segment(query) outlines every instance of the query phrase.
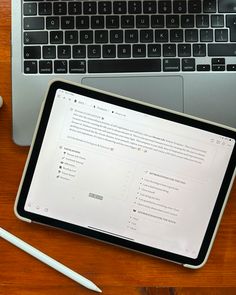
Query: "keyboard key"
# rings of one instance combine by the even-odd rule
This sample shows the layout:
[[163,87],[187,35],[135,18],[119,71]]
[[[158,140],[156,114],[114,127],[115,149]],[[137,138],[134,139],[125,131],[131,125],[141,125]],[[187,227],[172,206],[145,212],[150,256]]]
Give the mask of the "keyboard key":
[[106,28],[112,29],[113,28],[119,28],[119,17],[117,16],[107,16],[106,19]]
[[195,71],[195,59],[191,58],[183,58],[182,61],[182,71]]
[[168,30],[155,30],[155,41],[158,42],[168,42]]
[[94,29],[103,29],[104,27],[104,17],[102,16],[91,16],[91,28]]
[[140,14],[142,10],[141,3],[141,1],[128,1],[128,13],[131,14]]
[[208,55],[211,56],[236,56],[236,44],[224,43],[225,44],[222,43],[218,44],[208,44]]
[[68,5],[68,11],[69,15],[78,15],[82,13],[82,6],[81,2],[69,2]]
[[143,4],[143,12],[146,14],[155,14],[157,11],[157,5],[156,1],[144,1]]
[[24,49],[24,58],[27,59],[40,59],[41,57],[41,47],[39,46],[25,46]]
[[88,58],[100,58],[101,56],[101,46],[99,45],[88,45],[87,52],[88,50]]
[[41,60],[40,62],[39,60],[39,73],[42,74],[51,74],[52,72],[52,61],[45,61]]
[[114,1],[113,4],[113,12],[116,14],[126,14],[127,12],[127,8],[126,3],[127,5],[126,1]]
[[88,29],[89,27],[89,17],[87,16],[80,16],[76,17],[76,28],[79,29]]
[[148,56],[151,57],[160,57],[161,55],[161,45],[159,44],[149,44],[148,47]]
[[71,48],[70,46],[62,45],[63,46],[58,46],[57,51],[58,49],[58,58],[63,59],[67,59],[71,58]]
[[178,47],[178,56],[181,57],[190,57],[191,55],[191,45],[189,44],[179,44]]
[[112,10],[111,2],[105,1],[99,1],[98,4],[98,13],[101,14],[111,14]]
[[51,31],[50,34],[50,43],[53,44],[62,44],[63,42],[63,32],[61,31]]
[[117,51],[118,53],[118,57],[121,58],[130,58],[131,56],[131,46],[129,45],[118,45]]
[[24,73],[27,74],[36,74],[38,70],[37,63],[37,61],[25,61],[24,64]]
[[92,29],[91,31],[87,30],[89,31],[85,30],[87,31],[80,31],[80,43],[83,44],[88,44],[93,43],[93,33]]
[[115,58],[116,56],[116,46],[114,45],[104,45],[103,48],[103,57],[106,58]]
[[198,42],[198,30],[196,29],[186,29],[185,32],[185,41],[188,42]]
[[124,28],[134,28],[134,16],[130,15],[126,15],[124,16],[125,15],[121,16],[121,27]]
[[53,14],[58,15],[66,15],[67,13],[67,3],[65,2],[57,2],[53,3]]
[[74,23],[74,17],[69,16],[63,17],[65,16],[61,17],[61,29],[74,29],[75,24]]
[[176,45],[174,44],[164,44],[163,47],[163,56],[166,57],[175,57],[176,55]]
[[196,26],[199,28],[205,28],[209,27],[209,16],[207,15],[197,15],[196,18]]
[[73,58],[85,58],[86,56],[86,46],[84,45],[74,45],[72,50],[73,52]]
[[165,1],[158,1],[158,12],[161,13],[170,13],[172,12],[171,5],[171,1],[169,0]]
[[206,44],[193,44],[193,56],[198,57],[202,57],[206,56]]
[[225,65],[213,65],[212,67],[212,71],[225,71]]
[[83,3],[83,13],[86,14],[96,14],[97,8],[97,3],[95,1],[91,1],[89,2],[87,1]]
[[236,15],[227,15],[226,18],[226,23],[227,27],[231,28],[230,29],[230,38],[231,42],[235,42],[236,40]]
[[123,31],[121,30],[111,30],[110,33],[110,42],[113,43],[122,43],[123,41]]
[[45,31],[39,31],[35,32],[25,32],[24,35],[24,44],[47,44],[48,42],[48,33]]
[[201,13],[201,1],[197,0],[189,0],[188,3],[188,12],[191,13]]
[[152,43],[153,41],[153,30],[140,30],[140,42],[143,43]]
[[228,30],[226,29],[216,29],[215,32],[215,41],[218,42],[227,42],[228,40]]
[[35,3],[24,3],[24,16],[30,16],[37,15],[37,4]]
[[44,18],[42,17],[25,17],[24,20],[24,29],[27,30],[43,30],[44,28]]
[[70,60],[69,63],[69,72],[73,74],[84,73],[86,72],[86,64],[85,60]]
[[126,30],[125,33],[125,42],[128,43],[138,43],[138,30]]
[[164,16],[162,15],[152,15],[151,18],[151,27],[154,28],[164,28]]
[[213,30],[209,29],[201,29],[200,32],[200,41],[203,42],[212,42],[213,40]]
[[95,43],[108,43],[108,31],[106,30],[99,30],[95,31]]
[[93,73],[113,73],[132,72],[160,72],[161,70],[161,60],[159,59],[135,59],[133,60],[129,59],[126,59],[122,60],[89,60],[88,63],[88,72]]
[[66,31],[65,34],[65,43],[68,44],[77,44],[78,42],[78,31]]
[[163,59],[163,71],[166,72],[176,72],[180,71],[180,59]]
[[236,64],[228,64],[227,67],[227,71],[236,71]]
[[212,15],[211,18],[211,26],[214,27],[223,27],[224,25],[224,15]]
[[49,30],[58,30],[59,28],[59,17],[47,17],[46,20],[46,28]]
[[233,13],[231,12],[235,13],[236,11],[236,1],[234,0],[218,0],[219,4],[219,12],[228,13],[226,12]]
[[136,18],[136,27],[139,28],[148,28],[149,26],[149,16],[147,15],[137,15]]
[[52,3],[41,3],[37,4],[39,5],[39,15],[51,15],[52,13]]
[[56,57],[56,46],[43,46],[43,58],[46,59],[55,59]]
[[194,26],[194,16],[192,15],[182,15],[181,18],[181,27],[186,28],[193,28]]
[[225,58],[212,58],[212,64],[215,65],[225,65]]
[[133,57],[137,58],[146,57],[146,45],[142,44],[136,44],[134,45],[133,46]]
[[216,11],[216,0],[203,0],[203,11],[206,13],[215,13]]
[[67,67],[67,61],[65,60],[55,60],[54,63],[54,73],[59,74],[64,74],[68,72]]
[[183,30],[170,30],[170,41],[173,42],[183,42]]
[[179,16],[177,15],[167,15],[166,18],[166,26],[169,28],[178,28],[179,26]]
[[197,65],[197,71],[210,71],[210,65],[206,64],[200,64],[202,65]]
[[178,1],[173,1],[173,12],[176,13],[186,13],[187,9],[187,5],[186,0],[182,0]]

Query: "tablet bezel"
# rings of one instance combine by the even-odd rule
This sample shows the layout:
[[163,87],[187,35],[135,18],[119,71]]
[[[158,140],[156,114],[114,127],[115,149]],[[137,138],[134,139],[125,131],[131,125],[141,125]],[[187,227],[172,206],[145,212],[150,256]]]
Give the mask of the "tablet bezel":
[[22,219],[62,229],[107,242],[130,249],[178,263],[195,268],[202,266],[206,261],[211,247],[222,215],[228,198],[235,174],[236,150],[235,145],[218,195],[208,226],[197,258],[195,259],[158,249],[143,245],[102,232],[96,231],[58,220],[33,213],[28,212],[24,210],[25,203],[34,172],[48,122],[53,104],[55,95],[57,90],[61,89],[86,96],[148,114],[204,130],[216,133],[220,135],[230,137],[236,140],[236,130],[204,120],[173,111],[143,103],[106,92],[97,90],[93,88],[63,81],[53,81],[50,86],[40,114],[35,134],[28,157],[27,161],[18,192],[15,205],[15,212],[17,216]]

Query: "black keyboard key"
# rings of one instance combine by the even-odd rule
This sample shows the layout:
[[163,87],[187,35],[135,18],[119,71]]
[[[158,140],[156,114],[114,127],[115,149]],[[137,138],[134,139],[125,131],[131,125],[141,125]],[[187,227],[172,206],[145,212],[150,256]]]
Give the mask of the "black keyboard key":
[[168,42],[168,38],[169,34],[168,35],[168,30],[155,30],[155,41],[158,42],[162,42],[160,43],[164,42]]
[[74,45],[72,50],[73,52],[73,58],[85,58],[86,56],[86,45]]
[[113,4],[113,13],[118,14],[126,14],[127,12],[127,4],[126,6],[127,2],[125,1],[114,1]]
[[149,44],[148,47],[148,56],[151,57],[160,57],[161,55],[161,45],[159,44]]
[[53,3],[53,13],[56,15],[66,15],[67,13],[67,3],[65,2],[57,2]]
[[176,45],[174,44],[164,44],[163,47],[163,56],[166,57],[175,57],[176,55]]
[[136,44],[134,45],[133,46],[133,57],[138,58],[146,57],[146,45],[142,44]]
[[103,54],[103,58],[115,58],[116,56],[116,46],[114,45],[104,45],[102,50]]
[[201,29],[200,32],[200,41],[203,42],[212,42],[213,40],[213,30],[211,29]]
[[121,30],[111,30],[110,33],[110,42],[113,43],[123,43],[123,31]]
[[37,15],[37,4],[35,3],[24,3],[24,16],[30,16]]
[[66,31],[65,34],[65,43],[68,44],[77,44],[78,42],[78,31]]
[[188,12],[191,13],[201,13],[201,1],[197,0],[189,0],[188,3]]
[[61,31],[51,31],[50,34],[50,43],[53,44],[62,44],[63,42],[63,32]]
[[36,74],[38,71],[37,61],[24,61],[24,73],[27,74]]
[[166,72],[176,72],[180,71],[180,59],[172,58],[174,59],[163,59],[163,71]]
[[108,1],[99,1],[98,4],[98,13],[101,14],[111,14],[112,10],[112,5],[111,5],[112,3]]
[[113,28],[119,28],[119,17],[117,16],[107,16],[106,19],[106,28],[112,29]]
[[39,46],[25,46],[24,49],[24,58],[27,59],[40,59],[41,57],[41,47]]
[[51,15],[52,13],[52,3],[45,2],[47,3],[41,3],[37,4],[39,5],[38,11],[39,9],[39,15]]
[[196,29],[186,29],[185,32],[185,41],[188,42],[198,42],[198,30]]
[[89,17],[87,16],[80,16],[76,17],[76,28],[79,29],[88,29],[89,27]]
[[225,44],[222,43],[218,44],[208,44],[208,55],[211,56],[236,56],[236,44],[224,43]]
[[89,30],[85,30],[87,31],[80,31],[80,43],[83,44],[89,44],[93,43],[93,33],[92,29],[91,31]]
[[58,30],[59,28],[59,17],[47,17],[46,20],[46,28],[49,30]]
[[106,30],[99,30],[95,31],[95,43],[108,43],[108,31]]
[[193,44],[193,56],[196,57],[202,57],[206,56],[206,44]]
[[182,71],[195,71],[195,59],[191,58],[183,58],[182,61]]
[[136,24],[137,28],[148,28],[149,26],[149,16],[147,15],[137,15],[136,18]]
[[43,30],[44,28],[44,18],[42,17],[25,17],[24,20],[24,30]]
[[125,42],[128,43],[138,43],[138,30],[126,30],[125,33]]
[[182,15],[181,18],[181,27],[186,28],[193,28],[194,26],[194,16],[192,15]]
[[88,58],[100,58],[101,56],[101,46],[99,45],[88,45],[88,49],[87,47],[88,53]]
[[135,60],[128,59],[120,60],[116,59],[118,60],[89,60],[88,63],[88,72],[93,73],[112,73],[133,72],[160,72],[161,70],[161,60],[159,59],[133,59]]
[[55,59],[56,57],[56,46],[43,46],[43,58],[46,59]]
[[173,1],[173,12],[176,13],[186,13],[187,11],[187,5],[186,0],[182,0],[178,1]]
[[235,42],[236,40],[236,15],[227,15],[226,18],[226,23],[227,27],[231,28],[230,29],[230,38],[231,42]]
[[161,13],[170,13],[172,12],[171,5],[171,1],[169,0],[165,0],[167,1],[158,1],[158,12]]
[[84,2],[83,3],[83,13],[86,14],[96,14],[97,10],[97,3],[94,1],[86,2],[88,1]]
[[45,31],[37,31],[33,32],[25,32],[24,35],[24,44],[47,44],[48,42],[48,33]]
[[223,27],[224,25],[224,15],[212,15],[211,18],[211,26],[214,27]]
[[143,4],[143,13],[148,14],[155,14],[157,11],[157,2],[155,1],[144,1]]
[[52,72],[52,61],[39,61],[39,73],[42,74],[51,74]]
[[227,67],[227,71],[236,71],[236,64],[228,64]]
[[153,41],[153,30],[140,30],[140,42],[143,43],[152,43]]
[[183,30],[178,30],[178,29],[176,30],[170,30],[170,41],[173,42],[183,42]]
[[152,15],[151,18],[151,27],[154,28],[164,28],[164,16],[162,15]]
[[209,26],[209,15],[197,15],[196,18],[196,26],[199,28],[208,28]]
[[82,13],[82,6],[81,2],[69,2],[68,5],[68,11],[69,15],[78,15]]
[[86,72],[86,61],[84,60],[70,60],[69,63],[69,72],[73,74],[84,73]]
[[167,15],[166,18],[166,26],[169,28],[178,28],[179,26],[179,16],[177,15]]
[[225,71],[225,65],[212,65],[212,71]]
[[65,16],[61,17],[61,29],[74,29],[75,24],[74,21],[74,17],[68,16]]
[[225,58],[212,58],[212,65],[225,65]]
[[210,65],[206,64],[199,64],[201,65],[197,65],[197,71],[205,71],[203,72],[207,71],[210,71]]
[[130,58],[131,56],[131,46],[129,45],[118,45],[117,52],[119,58]]
[[54,63],[54,73],[59,74],[64,74],[68,72],[67,65],[67,61],[65,60],[55,60]]
[[128,1],[128,13],[131,14],[140,14],[142,12],[142,8],[141,1]]
[[62,45],[58,46],[57,51],[58,49],[58,58],[63,59],[67,59],[71,58],[71,46],[65,45],[60,46]]
[[228,13],[235,13],[236,11],[236,1],[234,0],[218,0],[219,4],[219,12]]
[[228,30],[226,29],[216,29],[215,32],[215,41],[218,42],[227,42],[228,40]]
[[104,17],[102,16],[91,16],[91,28],[94,29],[103,29],[104,27]]
[[178,56],[181,57],[190,57],[191,55],[191,45],[189,44],[179,44],[178,47]]
[[215,13],[216,11],[216,0],[203,0],[203,11],[206,13]]
[[121,17],[121,27],[124,28],[134,28],[134,16],[132,15],[124,15],[122,16]]

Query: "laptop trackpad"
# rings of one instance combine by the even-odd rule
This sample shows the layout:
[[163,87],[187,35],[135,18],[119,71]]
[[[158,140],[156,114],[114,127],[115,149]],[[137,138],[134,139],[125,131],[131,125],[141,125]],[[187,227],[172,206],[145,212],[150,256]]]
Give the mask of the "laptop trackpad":
[[183,78],[180,76],[157,77],[155,76],[131,76],[127,77],[86,77],[82,79],[82,84],[88,85],[93,87],[136,99],[144,101],[150,103],[182,112],[184,111],[183,88]]

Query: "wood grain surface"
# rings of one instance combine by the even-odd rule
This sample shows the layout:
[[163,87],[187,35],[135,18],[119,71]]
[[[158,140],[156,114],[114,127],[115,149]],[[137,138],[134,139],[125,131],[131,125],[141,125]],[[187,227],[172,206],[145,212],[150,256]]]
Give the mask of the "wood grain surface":
[[[129,295],[152,295],[169,294],[174,295],[197,294],[236,294],[236,184],[234,186],[221,223],[213,248],[207,263],[201,270],[190,270],[174,264],[83,237],[69,233],[35,224],[27,224],[17,219],[14,214],[13,207],[18,186],[28,151],[28,147],[20,147],[15,145],[12,140],[11,121],[11,75],[10,52],[11,17],[11,0],[0,0],[0,93],[3,97],[5,103],[0,111],[0,226],[7,230],[91,280],[103,290],[103,294],[114,295],[122,294]],[[43,264],[0,238],[0,294],[20,295],[43,294],[57,295],[92,294],[93,292],[86,289]]]

